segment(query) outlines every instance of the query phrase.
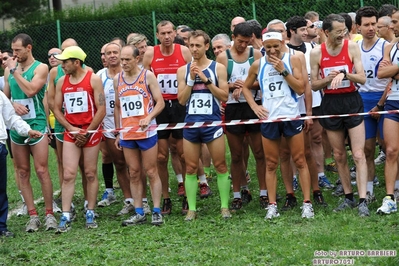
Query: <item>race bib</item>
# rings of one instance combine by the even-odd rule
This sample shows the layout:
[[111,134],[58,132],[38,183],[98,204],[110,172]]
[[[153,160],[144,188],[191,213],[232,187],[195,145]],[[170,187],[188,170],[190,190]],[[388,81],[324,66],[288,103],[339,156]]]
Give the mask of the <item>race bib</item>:
[[267,99],[271,99],[283,97],[285,96],[285,93],[284,86],[287,86],[284,81],[284,78],[281,76],[274,76],[267,78],[263,79],[263,83],[264,93],[264,97]]
[[108,93],[110,94],[106,94],[106,112],[107,116],[112,116],[114,114],[115,102],[115,94],[113,93]]
[[[343,70],[345,69],[348,74],[349,72],[348,66],[344,65],[343,66],[339,66],[326,68],[324,70],[324,77],[326,77],[334,70],[338,71]],[[342,88],[348,88],[350,85],[350,81],[348,79],[344,78],[341,83],[341,85],[337,87],[337,89]],[[327,89],[331,89],[331,85],[329,85],[328,84]]]
[[178,92],[178,84],[176,74],[158,74],[157,78],[161,91],[162,94],[177,94]]
[[120,98],[121,108],[121,114],[122,118],[125,118],[135,116],[140,116],[144,115],[144,110],[143,97],[140,93],[140,95],[125,96]]
[[193,115],[202,114],[208,115],[212,114],[213,106],[213,97],[211,93],[196,93],[191,96],[189,104],[189,109],[188,114]]
[[83,91],[81,92],[65,93],[64,96],[64,101],[66,109],[69,114],[87,112],[88,110],[88,98],[87,91]]
[[27,98],[29,99],[24,99],[14,100],[14,102],[24,105],[28,110],[28,114],[22,115],[21,118],[25,120],[28,119],[32,119],[36,118],[36,114],[35,109],[34,102],[33,98]]

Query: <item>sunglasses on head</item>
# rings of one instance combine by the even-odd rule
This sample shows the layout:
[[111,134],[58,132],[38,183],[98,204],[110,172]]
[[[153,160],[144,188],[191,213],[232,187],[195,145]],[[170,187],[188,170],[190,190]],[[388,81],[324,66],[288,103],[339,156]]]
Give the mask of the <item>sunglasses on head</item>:
[[51,58],[53,56],[54,58],[55,55],[59,55],[59,53],[50,53],[52,54],[48,54],[48,58]]

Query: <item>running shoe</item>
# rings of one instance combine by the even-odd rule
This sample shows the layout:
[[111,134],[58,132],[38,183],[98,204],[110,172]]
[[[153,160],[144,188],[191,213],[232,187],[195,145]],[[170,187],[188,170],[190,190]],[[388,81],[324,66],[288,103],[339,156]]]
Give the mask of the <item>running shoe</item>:
[[86,228],[89,229],[94,229],[98,227],[97,223],[95,222],[95,218],[94,211],[88,211],[86,214]]
[[308,218],[306,219],[313,218],[314,218],[314,211],[311,203],[305,203],[304,201],[302,208],[301,206],[302,211],[302,215],[301,213],[302,218]]
[[260,204],[260,206],[262,209],[266,209],[268,207],[269,203],[269,201],[268,196],[260,196],[259,200]]
[[60,219],[60,222],[56,230],[56,234],[59,234],[64,233],[70,230],[71,226],[71,221],[68,221],[67,217],[63,215],[62,215]]
[[25,203],[25,201],[19,210],[18,208],[18,210],[16,214],[18,217],[21,216],[28,215],[28,212],[27,207]]
[[327,207],[328,205],[325,201],[321,191],[319,192],[314,192],[313,195],[314,202],[318,205],[322,206],[323,207]]
[[201,183],[200,186],[200,197],[201,199],[206,198],[212,194],[212,192],[208,184],[206,183]]
[[125,215],[131,212],[133,212],[135,208],[134,207],[131,203],[124,202],[124,206],[123,206],[122,210],[117,213],[118,216]]
[[367,205],[366,201],[364,201],[358,205],[358,213],[360,217],[363,217],[370,216],[369,210]]
[[268,204],[270,205],[266,208],[267,212],[265,218],[265,220],[273,220],[271,219],[276,218],[280,216],[279,212],[278,214],[277,205],[275,204]]
[[352,201],[347,198],[345,198],[340,204],[340,205],[332,211],[337,212],[338,212],[348,209],[352,209],[356,207],[356,201],[355,199]]
[[185,189],[184,184],[183,182],[179,182],[178,185],[178,193],[177,191],[178,196],[184,196],[185,194]]
[[385,155],[384,151],[381,150],[378,155],[376,159],[374,161],[375,165],[379,165],[384,164],[386,159],[386,155]]
[[234,198],[231,204],[231,210],[234,211],[240,210],[242,207],[242,199],[240,198]]
[[376,201],[375,195],[370,193],[371,192],[367,191],[365,200],[367,205],[368,205]]
[[384,196],[383,202],[381,207],[377,209],[377,213],[380,214],[389,214],[397,211],[397,205],[396,201],[392,200],[390,196],[386,196],[385,198]]
[[131,226],[143,224],[147,222],[147,219],[145,214],[143,215],[139,215],[141,214],[136,213],[128,219],[123,221],[122,224],[122,226]]
[[286,200],[284,205],[281,210],[284,211],[285,211],[289,210],[293,208],[297,205],[297,201],[296,197],[291,194],[287,194],[286,196]]
[[194,221],[192,220],[196,219],[196,211],[188,210],[187,214],[185,218],[185,221]]
[[299,185],[298,180],[296,176],[294,176],[293,179],[293,190],[296,191],[299,189]]
[[116,202],[116,196],[112,193],[107,192],[109,191],[105,191],[102,196],[102,200],[99,202],[98,203],[98,207],[105,207],[111,205],[111,204]]
[[222,208],[221,211],[222,218],[227,219],[232,217],[232,216],[228,208]]
[[56,202],[53,200],[53,212],[56,213],[62,213],[62,210],[58,207]]
[[47,214],[47,216],[45,218],[45,225],[46,229],[45,230],[47,231],[52,230],[57,228],[57,221],[53,214]]
[[325,166],[325,170],[331,172],[338,172],[337,169],[337,167],[335,161],[334,161],[326,165]]
[[38,216],[31,216],[29,221],[27,222],[26,227],[26,232],[34,232],[38,231],[39,228],[41,224],[40,220]]
[[142,201],[142,206],[145,214],[150,214],[151,212],[151,210],[147,201]]
[[320,188],[331,189],[335,188],[334,187],[333,183],[332,185],[331,183],[325,175],[319,177],[319,181],[318,183]]
[[171,214],[172,207],[172,203],[170,198],[165,198],[167,199],[163,199],[163,204],[161,214],[163,215],[167,215]]
[[245,189],[244,189],[242,190],[241,191],[241,195],[242,203],[245,204],[249,204],[250,201],[252,201],[252,196],[249,190]]
[[159,213],[153,212],[152,215],[152,222],[150,222],[154,225],[158,225],[156,226],[163,224],[163,218],[161,214]]

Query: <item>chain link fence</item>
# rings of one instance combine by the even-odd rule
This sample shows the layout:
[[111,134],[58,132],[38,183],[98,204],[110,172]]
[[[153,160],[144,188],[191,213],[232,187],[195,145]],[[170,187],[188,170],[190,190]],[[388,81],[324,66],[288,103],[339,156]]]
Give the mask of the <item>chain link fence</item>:
[[[151,14],[126,18],[116,18],[112,20],[79,22],[67,22],[57,21],[52,24],[28,28],[14,32],[6,32],[0,35],[0,49],[9,49],[11,40],[17,33],[24,32],[31,36],[34,42],[33,52],[36,59],[43,62],[47,62],[47,53],[50,48],[55,47],[59,47],[61,41],[67,38],[74,38],[87,54],[87,58],[86,63],[95,70],[101,69],[100,50],[103,45],[115,37],[120,37],[125,40],[127,36],[131,32],[141,33],[147,36],[149,45],[154,45],[158,42],[155,37],[155,26],[162,20],[168,20],[173,22],[175,26],[183,24],[189,26],[194,29],[201,29],[208,33],[211,38],[217,34],[222,33],[230,34],[230,22],[233,17],[237,16],[241,16],[247,19],[257,19],[264,28],[270,20],[278,18],[285,21],[290,17],[297,15],[303,15],[308,11],[315,11],[319,13],[321,20],[330,13],[351,12],[355,12],[360,6],[371,5],[378,9],[388,1],[380,0],[363,1],[355,0],[342,1],[340,0],[305,0],[300,3],[292,3],[288,0],[284,2],[272,0],[266,4],[260,5],[256,5],[255,0],[252,5],[244,6],[239,10],[228,9],[207,11],[206,8],[194,13],[185,13],[159,14],[154,12]],[[214,56],[209,53],[210,57]]]

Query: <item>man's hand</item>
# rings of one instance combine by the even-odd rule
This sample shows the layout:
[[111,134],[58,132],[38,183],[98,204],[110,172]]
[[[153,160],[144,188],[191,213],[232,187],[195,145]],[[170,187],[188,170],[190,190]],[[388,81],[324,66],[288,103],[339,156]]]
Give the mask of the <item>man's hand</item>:
[[13,102],[13,106],[17,115],[21,116],[25,115],[29,113],[29,109],[26,106],[19,103]]
[[43,133],[40,132],[35,130],[29,130],[28,133],[29,137],[32,138],[39,138],[43,136]]

